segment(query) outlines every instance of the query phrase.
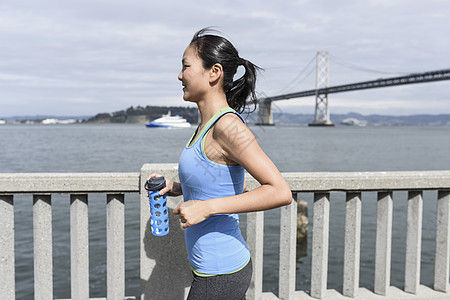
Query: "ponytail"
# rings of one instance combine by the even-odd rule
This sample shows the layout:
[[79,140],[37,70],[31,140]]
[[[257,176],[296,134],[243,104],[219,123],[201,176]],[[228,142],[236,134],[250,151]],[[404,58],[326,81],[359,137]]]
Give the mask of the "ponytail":
[[239,64],[237,65],[242,65],[244,67],[245,71],[244,75],[238,79],[232,82],[230,89],[225,91],[228,104],[235,110],[240,113],[244,112],[249,105],[253,105],[253,109],[249,111],[249,113],[255,110],[257,103],[257,99],[255,90],[256,86],[256,72],[261,69],[249,61],[245,59],[239,58]]
[[[256,83],[256,73],[262,69],[245,59],[240,58],[236,49],[226,38],[217,35],[205,34],[213,30],[205,28],[196,33],[191,41],[190,45],[194,46],[198,54],[202,61],[204,68],[210,68],[216,63],[221,64],[223,69],[223,89],[226,95],[228,105],[239,113],[246,111],[249,105],[254,104],[253,110],[249,109],[249,113],[256,109],[257,100],[255,91]],[[243,66],[245,70],[244,75],[237,80],[233,80],[237,70],[238,66]]]

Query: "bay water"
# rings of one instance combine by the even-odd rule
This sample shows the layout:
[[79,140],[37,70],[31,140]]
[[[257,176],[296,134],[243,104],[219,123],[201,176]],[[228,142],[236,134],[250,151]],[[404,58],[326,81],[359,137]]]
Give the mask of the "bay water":
[[[282,172],[390,171],[450,170],[450,127],[345,127],[323,128],[300,126],[250,126],[259,144]],[[0,125],[0,173],[64,172],[138,172],[144,163],[176,163],[182,150],[195,128],[183,129],[149,129],[142,125],[127,125],[119,124],[97,125],[78,124],[74,125]],[[32,195],[18,195],[14,197],[15,213],[16,293],[17,299],[33,299]],[[52,195],[53,223],[53,241],[54,299],[70,298],[69,195]],[[106,195],[89,195],[90,297],[106,297]],[[332,192],[331,197],[328,287],[340,290],[342,285],[345,211],[345,193]],[[126,239],[126,296],[139,295],[140,278],[139,273],[139,195],[126,195],[125,205]],[[376,193],[363,193],[361,243],[361,261],[360,286],[373,289],[376,222]],[[394,192],[391,284],[402,288],[404,280],[404,267],[407,192]],[[264,258],[264,291],[278,292],[279,208],[265,213]],[[436,217],[436,192],[424,192],[421,283],[427,285],[433,284]],[[297,289],[309,290],[311,266],[312,216],[313,194],[299,194],[297,198],[306,201],[309,207],[309,232],[305,252],[297,258]],[[241,218],[244,232],[246,216],[242,213]]]

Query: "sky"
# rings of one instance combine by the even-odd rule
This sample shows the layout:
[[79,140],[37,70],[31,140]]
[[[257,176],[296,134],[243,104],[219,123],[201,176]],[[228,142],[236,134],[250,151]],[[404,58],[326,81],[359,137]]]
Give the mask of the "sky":
[[[241,55],[265,70],[258,76],[257,93],[262,97],[315,89],[315,58],[318,51],[326,51],[329,56],[329,86],[450,68],[450,28],[448,19],[450,15],[450,0],[374,0],[352,1],[319,0],[277,1],[267,0],[219,1],[75,0],[2,0],[0,4],[0,117],[31,115],[86,116],[125,109],[131,106],[194,106],[182,100],[182,87],[177,78],[180,71],[182,54],[196,31],[212,25],[234,44]],[[333,94],[328,95],[330,113],[356,112],[365,115],[374,114],[398,115],[450,113],[450,81],[435,82]],[[272,111],[298,113],[314,113],[315,97],[308,97],[275,102]]]

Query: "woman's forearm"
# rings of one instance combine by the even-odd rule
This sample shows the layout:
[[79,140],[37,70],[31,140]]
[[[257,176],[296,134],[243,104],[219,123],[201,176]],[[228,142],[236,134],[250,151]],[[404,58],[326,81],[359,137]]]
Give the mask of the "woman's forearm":
[[229,197],[212,199],[207,201],[211,215],[216,214],[239,213],[267,210],[290,204],[292,201],[292,194],[288,186],[281,186],[279,187],[267,185],[263,185],[255,189],[239,195]]

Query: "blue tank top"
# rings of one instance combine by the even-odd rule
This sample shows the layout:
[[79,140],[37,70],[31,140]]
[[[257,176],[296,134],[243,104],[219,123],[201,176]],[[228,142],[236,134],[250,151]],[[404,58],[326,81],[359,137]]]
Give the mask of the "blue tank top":
[[[232,273],[244,267],[250,259],[250,254],[239,228],[239,214],[218,214],[210,217],[202,222],[187,228],[185,232],[185,237],[189,262],[197,273],[212,275]],[[227,113],[235,113],[244,121],[238,113],[228,107],[216,113],[205,125],[194,141],[190,140],[181,154],[179,162],[179,177],[183,193],[184,201],[195,200],[204,200],[241,194],[243,190],[245,170],[241,165],[225,165],[211,161],[205,154],[204,149],[205,145],[204,140],[209,130],[221,116]]]

